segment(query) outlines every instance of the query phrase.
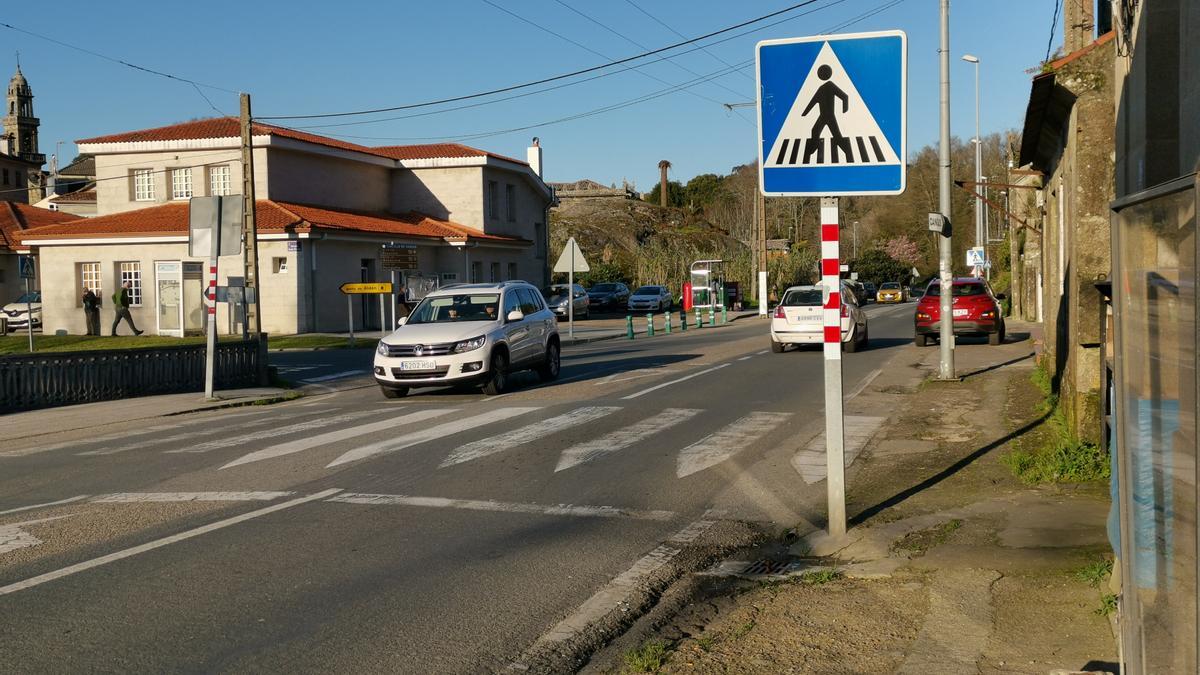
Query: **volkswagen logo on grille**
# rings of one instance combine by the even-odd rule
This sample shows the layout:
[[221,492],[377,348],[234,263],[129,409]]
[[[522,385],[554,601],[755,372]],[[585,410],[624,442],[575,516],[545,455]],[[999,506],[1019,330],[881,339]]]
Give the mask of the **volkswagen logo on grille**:
[[414,346],[414,354],[417,356],[421,356],[424,354],[425,346],[419,344]]

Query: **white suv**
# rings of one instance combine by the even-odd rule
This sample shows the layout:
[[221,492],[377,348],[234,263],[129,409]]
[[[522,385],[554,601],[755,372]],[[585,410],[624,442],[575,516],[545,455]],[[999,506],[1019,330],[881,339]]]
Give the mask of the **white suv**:
[[374,360],[374,376],[386,398],[405,397],[410,388],[479,383],[488,395],[500,394],[507,388],[509,373],[525,369],[534,369],[544,382],[558,378],[560,366],[560,343],[555,315],[546,306],[537,288],[525,282],[512,281],[490,284],[459,284],[437,290],[427,295],[400,324],[394,332],[380,341]]

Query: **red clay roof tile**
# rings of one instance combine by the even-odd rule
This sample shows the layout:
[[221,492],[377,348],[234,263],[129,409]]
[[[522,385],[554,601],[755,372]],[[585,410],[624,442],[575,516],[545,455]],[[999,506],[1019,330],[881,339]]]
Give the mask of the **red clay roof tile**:
[[41,226],[46,226],[75,221],[81,219],[78,215],[49,210],[23,203],[8,201],[0,201],[0,250],[13,250],[19,243],[19,236],[22,231]]

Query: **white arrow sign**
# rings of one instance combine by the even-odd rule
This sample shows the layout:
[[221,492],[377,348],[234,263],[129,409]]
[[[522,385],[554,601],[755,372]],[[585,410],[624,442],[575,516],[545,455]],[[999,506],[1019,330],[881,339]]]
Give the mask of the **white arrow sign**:
[[588,272],[590,268],[580,248],[573,237],[569,239],[553,269],[554,272],[559,273]]
[[31,547],[41,544],[42,540],[23,530],[21,526],[53,521],[68,517],[61,516],[27,521],[0,526],[0,554],[23,548]]

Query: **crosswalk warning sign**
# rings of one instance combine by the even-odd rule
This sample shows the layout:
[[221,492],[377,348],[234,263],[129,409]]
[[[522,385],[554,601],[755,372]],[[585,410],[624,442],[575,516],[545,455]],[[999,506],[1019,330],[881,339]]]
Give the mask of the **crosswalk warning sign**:
[[760,164],[761,190],[769,196],[830,196],[868,194],[898,194],[904,190],[905,178],[906,37],[900,31],[766,41],[758,45],[759,86]]

